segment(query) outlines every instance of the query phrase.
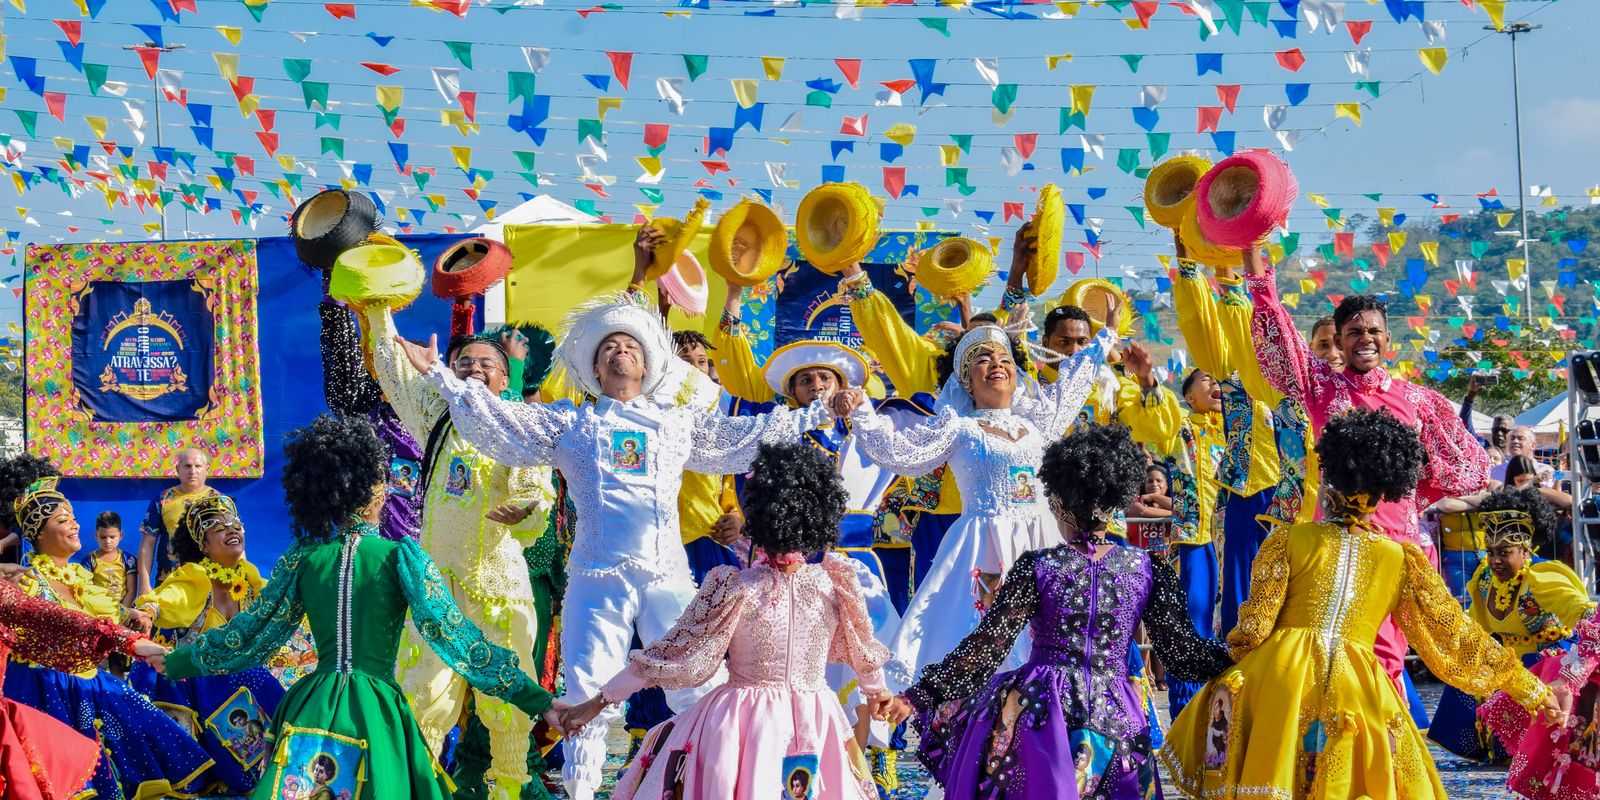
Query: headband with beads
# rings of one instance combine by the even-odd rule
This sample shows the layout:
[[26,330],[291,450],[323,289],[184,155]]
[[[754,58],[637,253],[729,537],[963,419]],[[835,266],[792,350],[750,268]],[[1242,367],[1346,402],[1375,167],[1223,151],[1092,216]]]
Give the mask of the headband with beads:
[[43,529],[47,521],[63,506],[70,506],[69,500],[56,488],[60,478],[53,476],[40,479],[29,485],[13,502],[12,509],[18,522],[19,532],[24,539],[30,542],[35,541]]
[[226,495],[215,494],[190,502],[184,509],[184,521],[190,535],[197,545],[202,544],[204,537],[204,521],[206,517],[220,513],[227,513],[237,519],[238,513],[234,501]]

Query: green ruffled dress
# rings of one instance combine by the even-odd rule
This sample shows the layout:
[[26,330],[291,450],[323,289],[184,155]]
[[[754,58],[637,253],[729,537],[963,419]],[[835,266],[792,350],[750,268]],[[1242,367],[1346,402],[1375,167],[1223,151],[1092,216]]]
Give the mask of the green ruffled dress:
[[224,626],[211,630],[166,658],[167,676],[179,679],[201,674],[229,674],[264,662],[290,638],[303,616],[308,620],[318,653],[318,668],[289,688],[270,727],[277,749],[252,797],[256,800],[285,797],[323,797],[342,800],[376,800],[380,798],[450,798],[453,789],[420,734],[403,692],[394,679],[397,648],[408,610],[421,637],[477,690],[508,701],[535,718],[548,709],[553,699],[519,668],[517,655],[487,642],[456,606],[432,559],[412,540],[388,541],[378,536],[376,524],[360,523],[346,528],[330,541],[297,544],[279,561],[258,600]]

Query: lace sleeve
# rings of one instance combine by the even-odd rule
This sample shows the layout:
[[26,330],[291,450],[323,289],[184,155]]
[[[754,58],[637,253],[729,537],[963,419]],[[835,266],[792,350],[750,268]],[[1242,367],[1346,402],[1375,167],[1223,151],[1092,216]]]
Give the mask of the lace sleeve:
[[1076,422],[1078,413],[1094,389],[1107,353],[1114,349],[1119,339],[1114,329],[1103,328],[1086,349],[1059,362],[1057,379],[1040,387],[1040,397],[1036,400],[1019,402],[1014,410],[1034,424],[1048,441],[1061,437]]
[[996,667],[1011,651],[1019,635],[1036,614],[1040,599],[1036,570],[1042,551],[1034,550],[1022,554],[1008,572],[990,610],[985,613],[976,629],[965,637],[955,650],[940,661],[926,667],[917,683],[905,691],[905,696],[918,711],[926,711],[946,702],[969,697],[985,685],[992,676]]
[[832,421],[831,412],[818,400],[802,410],[779,407],[765,413],[748,417],[735,417],[693,409],[680,409],[677,413],[686,414],[691,426],[691,454],[685,468],[690,471],[713,475],[742,473],[748,470],[762,443],[795,442],[806,431]]
[[888,649],[874,637],[874,626],[867,608],[858,576],[846,555],[830,554],[824,558],[822,566],[832,581],[836,594],[838,623],[829,647],[829,661],[846,665],[856,672],[862,692],[870,696],[886,688],[882,667],[888,658]]
[[417,374],[401,349],[394,341],[397,332],[391,312],[381,307],[364,311],[367,334],[367,342],[377,380],[385,397],[402,425],[418,442],[425,441],[433,425],[445,410],[445,404],[437,391],[427,383],[423,376]]
[[175,680],[203,674],[229,674],[262,664],[277,653],[295,632],[305,615],[298,589],[299,566],[307,547],[296,543],[280,560],[256,600],[223,626],[209,630],[189,644],[174,651],[166,660],[167,675]]
[[548,405],[505,401],[493,395],[482,382],[472,380],[462,381],[436,361],[425,379],[445,398],[456,431],[471,444],[496,461],[511,467],[549,466],[554,461],[556,448],[564,432],[571,427],[576,416],[575,409],[567,402]]
[[1449,684],[1467,693],[1482,697],[1501,689],[1527,709],[1536,709],[1550,689],[1523,667],[1514,652],[1498,644],[1463,611],[1421,549],[1414,544],[1402,543],[1405,565],[1399,603],[1394,612],[1395,620],[1430,671]]
[[329,409],[337,413],[363,415],[382,402],[382,389],[368,371],[363,360],[359,328],[349,309],[341,304],[325,301],[318,306],[321,323],[321,349],[325,398]]
[[1281,527],[1269,534],[1262,544],[1252,564],[1249,598],[1240,605],[1237,625],[1226,637],[1232,659],[1236,662],[1263,643],[1275,628],[1278,616],[1286,596],[1290,570],[1289,559],[1289,529]]
[[1574,626],[1575,644],[1563,657],[1560,676],[1575,693],[1588,681],[1590,676],[1600,664],[1600,619],[1596,618],[1595,611],[1591,610]]
[[1185,594],[1175,570],[1164,559],[1151,559],[1152,588],[1142,619],[1156,652],[1169,674],[1182,681],[1203,682],[1211,680],[1234,663],[1227,646],[1213,638],[1200,635],[1185,611]]
[[1262,373],[1270,384],[1285,395],[1309,407],[1309,400],[1317,370],[1331,376],[1326,364],[1312,356],[1307,345],[1278,297],[1274,273],[1247,277],[1246,283],[1255,304],[1251,326],[1257,360]]
[[140,637],[133,632],[108,620],[100,619],[70,610],[53,602],[31,597],[8,582],[0,582],[0,624],[12,630],[16,638],[12,651],[16,657],[62,672],[79,673],[92,669],[111,653],[123,652]]
[[1443,498],[1465,496],[1481,490],[1487,485],[1490,469],[1487,453],[1474,434],[1461,421],[1450,401],[1436,391],[1413,385],[1413,402],[1417,409],[1422,443],[1429,457],[1417,489],[1419,510]]
[[508,503],[529,510],[529,514],[520,522],[506,527],[513,537],[526,547],[545,533],[550,515],[556,500],[549,469],[541,468],[521,467],[508,469],[507,483],[508,487]]
[[852,435],[864,454],[876,465],[902,476],[917,477],[927,474],[948,461],[964,422],[962,417],[947,409],[941,409],[938,415],[920,420],[897,429],[889,416],[875,412],[864,403],[850,417]]
[[440,658],[476,690],[511,703],[532,717],[537,717],[551,706],[552,696],[540,687],[519,664],[518,655],[486,640],[479,629],[463,613],[444,584],[442,576],[432,558],[413,540],[401,539],[395,549],[400,586],[406,597],[415,629]]
[[737,627],[744,606],[745,592],[739,570],[730,566],[720,566],[708,573],[697,595],[670,630],[658,640],[630,654],[628,666],[601,690],[608,701],[619,702],[639,690],[654,686],[670,690],[699,687],[712,678],[721,664]]

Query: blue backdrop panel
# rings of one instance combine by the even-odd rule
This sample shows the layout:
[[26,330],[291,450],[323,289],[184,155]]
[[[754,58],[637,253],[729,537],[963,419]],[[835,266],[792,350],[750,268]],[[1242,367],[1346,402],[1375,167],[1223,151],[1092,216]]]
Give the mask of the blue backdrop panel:
[[[258,240],[258,267],[260,294],[258,305],[265,454],[265,468],[261,479],[213,480],[212,485],[235,499],[246,527],[248,557],[266,572],[291,543],[281,483],[283,437],[288,431],[304,425],[327,409],[322,387],[318,305],[322,295],[319,276],[300,263],[289,238],[277,237]],[[169,474],[142,480],[70,479],[62,482],[63,491],[72,500],[83,531],[84,548],[94,548],[92,529],[97,513],[109,510],[121,514],[124,528],[123,550],[136,554],[139,543],[137,529],[151,500],[175,481]],[[397,328],[408,337],[426,339],[430,333],[438,333],[442,347],[449,334],[450,302],[435,298],[426,286],[417,301],[397,315]],[[420,251],[427,272],[442,250],[465,236],[434,234],[399,237],[407,246]]]

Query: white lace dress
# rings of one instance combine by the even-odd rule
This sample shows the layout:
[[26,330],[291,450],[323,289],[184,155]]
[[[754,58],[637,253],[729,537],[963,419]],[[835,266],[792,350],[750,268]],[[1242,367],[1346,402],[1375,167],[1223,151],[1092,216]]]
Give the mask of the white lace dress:
[[[943,407],[938,416],[898,429],[863,403],[851,417],[858,445],[876,464],[902,475],[918,477],[948,462],[961,492],[962,514],[943,538],[929,574],[919,576],[916,592],[900,623],[887,641],[892,658],[885,668],[891,687],[898,691],[911,685],[924,667],[941,659],[976,627],[981,617],[976,572],[1003,575],[1022,552],[1060,544],[1063,540],[1036,475],[1047,444],[1067,433],[1091,392],[1105,355],[1118,341],[1112,332],[1102,332],[1087,349],[1061,362],[1057,379],[1032,393],[1018,395],[1010,409],[982,409],[962,414]],[[1020,666],[1028,652],[1025,636],[1013,652],[1011,668]]]

